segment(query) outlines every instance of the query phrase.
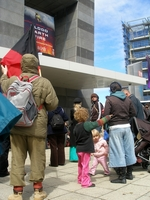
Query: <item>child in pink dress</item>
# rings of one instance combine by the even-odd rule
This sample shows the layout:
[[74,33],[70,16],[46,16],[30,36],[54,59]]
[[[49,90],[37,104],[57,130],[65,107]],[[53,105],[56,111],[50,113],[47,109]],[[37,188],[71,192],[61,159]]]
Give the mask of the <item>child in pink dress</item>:
[[108,145],[106,141],[106,140],[103,139],[100,134],[98,130],[97,129],[93,129],[92,132],[94,145],[95,151],[96,152],[92,154],[90,154],[94,156],[92,166],[90,169],[89,173],[94,176],[97,168],[98,164],[101,164],[104,170],[104,174],[107,175],[111,174],[110,173],[107,162],[108,154]]

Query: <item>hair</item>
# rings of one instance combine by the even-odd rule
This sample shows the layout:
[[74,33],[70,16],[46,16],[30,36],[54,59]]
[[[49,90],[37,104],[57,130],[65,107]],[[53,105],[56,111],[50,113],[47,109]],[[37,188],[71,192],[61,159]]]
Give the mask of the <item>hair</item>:
[[122,87],[120,83],[116,82],[112,82],[110,85],[110,90],[113,94],[114,93],[117,91],[121,91],[122,89]]
[[131,93],[130,92],[127,88],[123,88],[122,91],[122,93],[123,91],[126,96],[130,96]]
[[100,138],[101,136],[100,132],[96,129],[94,129],[90,132],[92,132],[92,136],[96,136],[97,134]]
[[73,103],[77,104],[75,103],[82,103],[82,100],[79,98],[75,98],[73,102]]
[[83,107],[80,107],[82,108],[77,109],[74,114],[74,116],[75,120],[79,122],[83,122],[87,121],[87,120],[89,117],[89,113],[87,109]]
[[74,103],[74,109],[75,111],[80,108],[81,108],[82,104],[82,102],[80,103]]
[[95,93],[94,93],[92,94],[91,95],[91,100],[93,97],[97,97],[98,101],[99,100],[99,96]]

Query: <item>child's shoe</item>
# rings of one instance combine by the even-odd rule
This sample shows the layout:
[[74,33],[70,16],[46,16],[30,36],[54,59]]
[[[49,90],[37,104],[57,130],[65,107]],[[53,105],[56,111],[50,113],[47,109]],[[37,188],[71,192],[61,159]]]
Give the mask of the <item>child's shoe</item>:
[[39,189],[35,189],[34,191],[33,200],[43,200],[47,197],[47,193],[44,191],[40,189],[39,191]]
[[110,173],[106,173],[105,171],[104,175],[106,176],[110,176]]
[[23,200],[22,196],[22,192],[17,192],[19,193],[15,193],[11,195],[9,195],[8,200]]
[[95,184],[93,183],[89,186],[87,187],[95,187]]
[[95,176],[95,174],[89,173],[90,176]]

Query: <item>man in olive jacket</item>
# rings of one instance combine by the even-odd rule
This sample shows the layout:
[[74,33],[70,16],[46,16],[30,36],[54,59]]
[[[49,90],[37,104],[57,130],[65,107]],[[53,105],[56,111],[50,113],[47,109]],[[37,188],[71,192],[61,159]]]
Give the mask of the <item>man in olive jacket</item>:
[[[22,196],[23,188],[25,185],[24,174],[25,176],[25,161],[28,153],[30,157],[31,163],[30,169],[31,169],[29,180],[33,183],[34,192],[33,199],[40,200],[45,199],[47,195],[43,190],[42,184],[44,177],[45,163],[46,159],[45,154],[45,142],[47,135],[47,111],[51,111],[56,109],[58,105],[58,99],[56,95],[55,91],[49,80],[42,77],[40,77],[32,82],[33,86],[32,93],[38,108],[40,107],[37,118],[34,121],[32,127],[23,127],[15,126],[11,131],[10,139],[11,143],[12,159],[11,163],[10,184],[13,185],[14,194],[10,195],[7,200],[22,200]],[[26,76],[30,78],[35,75],[38,75],[38,59],[34,55],[30,54],[25,54],[22,58],[21,63],[22,77]],[[17,78],[15,75],[9,78],[7,76],[7,70],[8,72],[7,66],[1,66],[3,74],[1,78],[1,86],[4,93],[6,93],[9,87]]]

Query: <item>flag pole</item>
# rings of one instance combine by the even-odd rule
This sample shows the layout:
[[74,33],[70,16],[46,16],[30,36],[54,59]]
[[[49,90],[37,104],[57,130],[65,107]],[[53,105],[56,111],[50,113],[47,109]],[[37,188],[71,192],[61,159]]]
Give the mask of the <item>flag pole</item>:
[[39,76],[42,76],[41,69],[39,65],[38,68]]

